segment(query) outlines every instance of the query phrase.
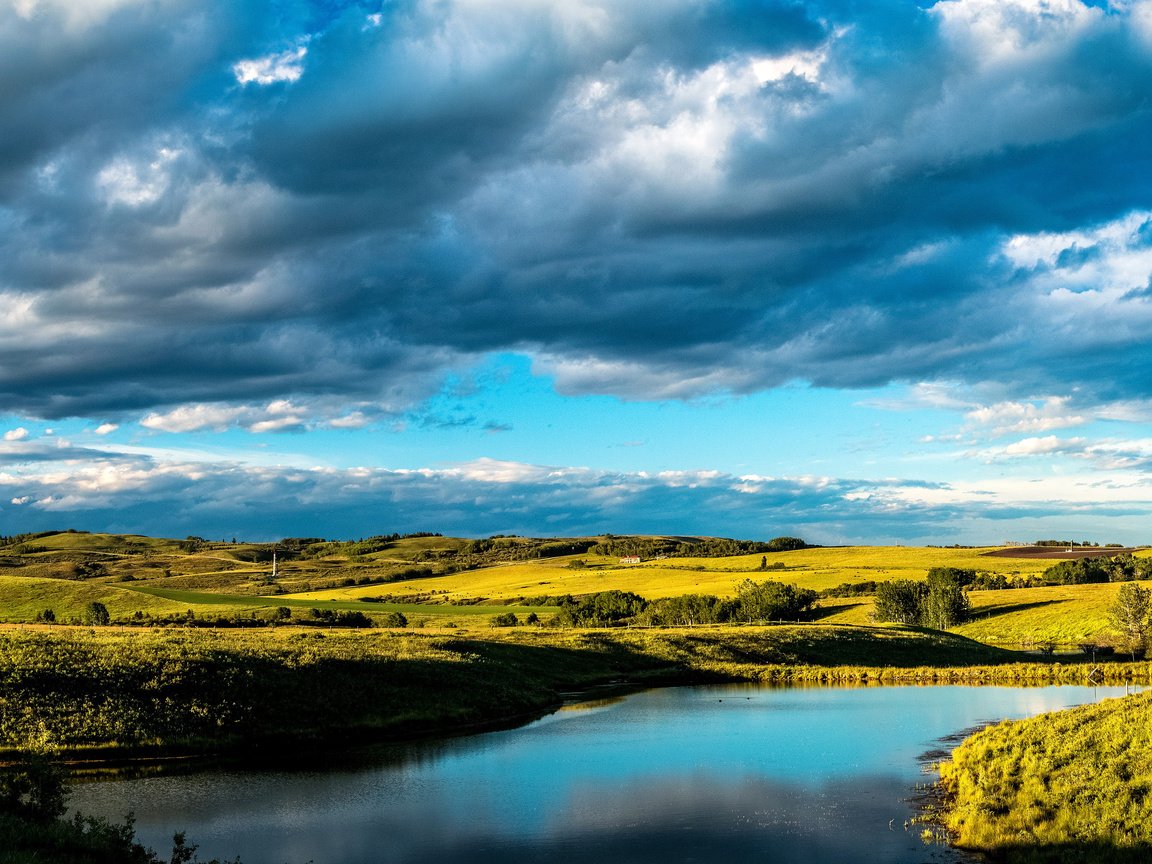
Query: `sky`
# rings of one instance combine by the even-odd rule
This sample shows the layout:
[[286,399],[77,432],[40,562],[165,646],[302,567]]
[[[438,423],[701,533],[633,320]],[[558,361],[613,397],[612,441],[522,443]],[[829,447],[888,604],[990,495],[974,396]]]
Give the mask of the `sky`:
[[654,533],[803,538],[813,543],[991,544],[1047,538],[1152,544],[1152,1],[951,0],[947,2],[718,0],[279,0],[0,0],[0,535],[62,528],[258,540],[432,531],[460,536]]

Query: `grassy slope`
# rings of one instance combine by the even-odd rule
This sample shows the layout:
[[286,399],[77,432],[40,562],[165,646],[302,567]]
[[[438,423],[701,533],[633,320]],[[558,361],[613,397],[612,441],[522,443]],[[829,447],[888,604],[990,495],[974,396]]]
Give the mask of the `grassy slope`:
[[941,767],[941,783],[949,795],[943,821],[960,846],[984,851],[1008,860],[1130,862],[1152,860],[1152,717],[1152,694],[1146,693],[1028,719],[999,723],[968,738]]
[[[983,642],[1011,645],[1043,640],[1070,645],[1099,638],[1109,629],[1108,608],[1113,602],[1120,588],[1120,584],[1099,584],[999,591],[974,592],[970,595],[975,613],[975,619],[955,631]],[[1151,583],[1143,583],[1144,587],[1152,587]]]
[[85,606],[92,602],[104,602],[113,618],[127,618],[137,611],[158,615],[183,613],[187,606],[161,598],[147,595],[114,585],[41,578],[0,575],[0,621],[28,622],[45,609],[51,609],[60,621],[80,616]]
[[30,540],[20,546],[42,547],[48,550],[65,551],[97,551],[109,553],[123,553],[128,549],[146,550],[150,552],[176,552],[178,541],[164,538],[155,538],[142,535],[124,535],[95,533],[61,532]]
[[[1119,583],[970,592],[974,619],[954,629],[956,633],[989,644],[1008,646],[1018,646],[1050,641],[1066,647],[1101,639],[1109,630],[1108,609],[1119,589]],[[823,602],[825,623],[866,624],[873,609],[872,597],[830,598]],[[1142,583],[1146,587],[1152,587],[1152,583]]]

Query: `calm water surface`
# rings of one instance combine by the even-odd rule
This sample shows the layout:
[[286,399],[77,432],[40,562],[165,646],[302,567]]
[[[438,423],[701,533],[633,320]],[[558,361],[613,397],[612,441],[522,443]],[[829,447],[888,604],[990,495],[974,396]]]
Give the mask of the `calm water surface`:
[[1126,688],[901,687],[773,689],[738,685],[665,689],[565,709],[522,728],[439,742],[378,747],[305,768],[288,752],[276,770],[225,770],[78,785],[70,802],[77,810],[118,819],[133,810],[140,840],[166,854],[174,831],[186,830],[203,858],[240,856],[244,864],[365,864],[380,862],[596,862],[723,862],[916,864],[965,860],[952,850],[924,846],[916,828],[904,829],[917,783],[929,782],[917,758],[949,735],[990,720],[1023,716],[1123,694]]

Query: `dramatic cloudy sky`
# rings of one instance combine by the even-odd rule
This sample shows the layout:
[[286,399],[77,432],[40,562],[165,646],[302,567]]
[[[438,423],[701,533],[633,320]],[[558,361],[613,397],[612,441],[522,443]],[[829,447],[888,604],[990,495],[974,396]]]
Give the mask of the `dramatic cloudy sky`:
[[0,534],[57,527],[259,538],[436,530],[464,535],[665,532],[761,537],[795,533],[815,542],[986,542],[1056,536],[1119,542],[1152,541],[1152,2],[1055,0],[810,0],[281,0],[0,0]]

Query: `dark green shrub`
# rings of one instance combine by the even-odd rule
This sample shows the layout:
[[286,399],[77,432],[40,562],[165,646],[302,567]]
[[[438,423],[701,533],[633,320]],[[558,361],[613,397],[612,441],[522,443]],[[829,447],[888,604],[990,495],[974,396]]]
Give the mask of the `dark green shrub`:
[[97,601],[93,601],[84,608],[81,618],[82,623],[86,625],[97,626],[102,626],[110,624],[110,614],[105,604]]
[[402,628],[408,626],[408,620],[400,611],[392,611],[383,616],[382,622],[382,626],[392,628]]

